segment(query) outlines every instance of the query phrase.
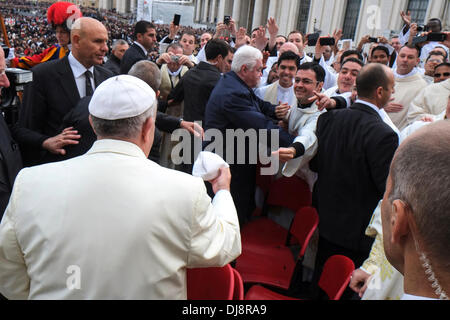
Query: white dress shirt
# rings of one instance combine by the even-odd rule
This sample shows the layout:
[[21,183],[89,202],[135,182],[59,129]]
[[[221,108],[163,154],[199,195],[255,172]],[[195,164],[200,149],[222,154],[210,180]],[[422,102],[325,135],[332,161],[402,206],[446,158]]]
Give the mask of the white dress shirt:
[[370,107],[378,113],[383,121],[392,128],[393,131],[396,132],[400,140],[400,132],[399,130],[392,121],[389,116],[384,109],[380,109],[375,105],[371,103],[359,99],[354,102],[357,103],[364,104]]
[[138,42],[136,41],[134,41],[134,45],[135,44],[141,48],[145,54],[146,55],[148,56],[148,52],[144,46]]
[[71,51],[68,57],[69,63],[73,73],[77,87],[80,97],[81,98],[85,97],[86,95],[86,79],[85,72],[88,70],[91,72],[92,76],[90,80],[91,80],[92,89],[95,90],[94,71],[94,66],[93,66],[88,69],[87,68],[82,65],[72,54],[72,52]]

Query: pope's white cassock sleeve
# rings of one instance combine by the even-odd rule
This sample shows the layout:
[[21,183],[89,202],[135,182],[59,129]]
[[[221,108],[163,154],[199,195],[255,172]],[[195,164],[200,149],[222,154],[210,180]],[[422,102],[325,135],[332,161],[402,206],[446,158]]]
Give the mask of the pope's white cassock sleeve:
[[241,253],[241,243],[239,223],[235,206],[230,192],[225,190],[221,190],[215,196],[212,203],[206,193],[200,193],[196,204],[196,208],[192,223],[192,231],[191,246],[188,255],[188,261],[187,266],[191,268],[211,266],[224,266],[237,258]]

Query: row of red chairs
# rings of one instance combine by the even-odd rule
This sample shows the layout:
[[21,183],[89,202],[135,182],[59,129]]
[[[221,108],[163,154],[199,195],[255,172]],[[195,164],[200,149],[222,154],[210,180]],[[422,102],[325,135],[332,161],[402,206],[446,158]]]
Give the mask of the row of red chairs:
[[[244,287],[243,280],[239,272],[228,264],[224,267],[220,268],[200,268],[187,270],[187,294],[188,300],[302,300],[297,298],[281,294],[271,290],[258,284],[252,286],[244,296]],[[329,300],[339,300],[348,285],[352,273],[354,269],[353,261],[345,256],[336,255],[329,258],[325,264],[318,285],[327,295]]]
[[[289,230],[282,227],[267,217],[261,217],[247,224],[241,229],[242,253],[236,262],[236,270],[230,267],[188,270],[188,299],[213,299],[226,300],[230,297],[237,300],[244,296],[243,284],[255,285],[245,294],[245,299],[256,300],[290,300],[294,299],[287,295],[296,283],[295,279],[301,276],[303,258],[311,238],[318,226],[319,218],[316,209],[311,207],[312,197],[309,187],[306,182],[297,177],[288,178],[284,177],[277,179],[259,176],[257,183],[264,191],[265,195],[264,212],[268,206],[280,206],[294,211],[295,215]],[[355,265],[349,258],[342,256],[332,256],[326,263],[319,281],[318,285],[327,295],[329,299],[338,300],[348,284]],[[205,287],[201,291],[197,288],[198,295],[192,295],[193,286],[201,286],[202,282]],[[211,288],[207,289],[206,278],[215,279],[210,282],[216,284]],[[294,245],[299,247],[298,254],[294,256],[291,249]],[[273,291],[268,288],[273,288],[286,293],[286,296]],[[218,289],[217,282],[218,280],[222,289]]]

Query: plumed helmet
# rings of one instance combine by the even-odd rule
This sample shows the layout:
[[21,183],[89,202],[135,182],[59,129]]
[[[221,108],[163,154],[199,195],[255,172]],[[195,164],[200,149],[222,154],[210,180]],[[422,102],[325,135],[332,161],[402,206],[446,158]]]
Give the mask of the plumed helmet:
[[47,18],[48,22],[52,24],[53,28],[59,25],[64,27],[67,29],[69,28],[65,22],[70,18],[72,19],[71,23],[72,22],[83,16],[78,6],[72,3],[60,1],[55,3],[48,8],[47,13]]

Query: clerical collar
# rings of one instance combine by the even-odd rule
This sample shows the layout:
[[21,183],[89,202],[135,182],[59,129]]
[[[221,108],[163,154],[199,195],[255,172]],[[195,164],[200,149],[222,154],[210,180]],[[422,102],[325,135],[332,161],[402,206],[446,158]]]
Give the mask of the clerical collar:
[[405,75],[401,75],[397,73],[397,69],[394,70],[394,74],[396,78],[401,78],[399,79],[406,78],[412,76],[413,76],[418,72],[418,68],[416,66],[411,72]]
[[282,87],[279,83],[278,85],[278,89],[283,92],[288,92],[292,90],[294,88],[291,86],[287,88]]
[[309,104],[301,104],[300,101],[297,100],[297,107],[301,109],[306,109],[310,108],[313,104],[315,102],[313,102]]

